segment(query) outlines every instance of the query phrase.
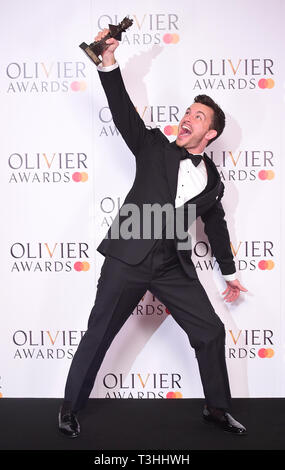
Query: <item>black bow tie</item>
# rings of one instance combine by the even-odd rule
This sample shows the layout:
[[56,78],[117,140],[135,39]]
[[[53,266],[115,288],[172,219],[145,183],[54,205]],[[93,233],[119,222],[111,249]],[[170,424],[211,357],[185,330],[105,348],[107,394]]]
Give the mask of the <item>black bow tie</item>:
[[183,153],[181,157],[181,160],[183,160],[187,158],[190,158],[193,164],[197,167],[200,163],[203,158],[203,156],[201,155],[194,155],[190,153],[185,149],[183,149]]

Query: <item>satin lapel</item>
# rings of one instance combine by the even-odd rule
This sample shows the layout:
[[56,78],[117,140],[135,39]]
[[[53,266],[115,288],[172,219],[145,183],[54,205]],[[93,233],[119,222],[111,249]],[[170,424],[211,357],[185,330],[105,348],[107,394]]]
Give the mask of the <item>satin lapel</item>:
[[219,180],[220,180],[220,176],[215,164],[214,163],[208,156],[204,151],[204,159],[206,166],[208,174],[209,176],[209,173],[212,169],[212,175],[214,174],[218,179]]
[[165,161],[166,171],[170,192],[173,202],[175,202],[177,187],[178,174],[180,163],[181,156],[181,152],[175,141],[169,144],[166,144],[165,151]]
[[204,153],[204,160],[206,167],[208,179],[206,188],[204,189],[207,191],[208,191],[214,188],[217,184],[219,180],[216,167],[213,163],[211,159]]
[[204,153],[204,159],[208,175],[208,180],[206,188],[199,194],[190,201],[199,201],[201,203],[206,200],[212,199],[217,199],[218,195],[221,193],[223,186],[219,173],[213,161],[208,157],[206,153]]

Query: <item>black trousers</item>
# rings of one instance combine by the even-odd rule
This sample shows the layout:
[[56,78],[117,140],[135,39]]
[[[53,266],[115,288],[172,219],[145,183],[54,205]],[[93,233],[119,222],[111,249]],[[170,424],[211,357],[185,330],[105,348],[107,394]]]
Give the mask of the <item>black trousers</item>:
[[187,276],[181,266],[172,240],[163,238],[157,240],[152,250],[140,264],[134,266],[109,256],[105,257],[98,282],[96,298],[88,322],[88,329],[83,336],[72,361],[66,383],[64,399],[71,403],[72,410],[76,412],[84,407],[92,390],[97,374],[106,353],[114,338],[140,301],[147,289],[167,307],[173,317],[187,334],[191,345],[195,350],[203,388],[207,405],[228,410],[230,406],[230,391],[225,358],[225,331],[223,323],[215,312],[202,285],[199,280],[193,264],[193,277]]

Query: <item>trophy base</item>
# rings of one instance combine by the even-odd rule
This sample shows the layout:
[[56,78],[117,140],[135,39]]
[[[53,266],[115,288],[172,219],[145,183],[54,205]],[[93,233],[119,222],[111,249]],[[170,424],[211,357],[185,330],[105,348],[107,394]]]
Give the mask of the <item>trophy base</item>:
[[79,47],[81,48],[90,59],[93,62],[97,65],[98,65],[103,61],[99,59],[99,58],[85,42],[82,42]]

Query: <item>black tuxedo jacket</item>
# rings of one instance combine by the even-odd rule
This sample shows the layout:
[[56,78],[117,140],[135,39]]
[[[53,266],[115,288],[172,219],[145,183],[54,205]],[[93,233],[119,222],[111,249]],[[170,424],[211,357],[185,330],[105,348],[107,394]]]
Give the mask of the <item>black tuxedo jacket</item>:
[[[182,150],[174,142],[170,143],[166,137],[158,128],[152,129],[147,129],[143,121],[136,110],[125,88],[119,67],[109,72],[99,72],[99,76],[105,92],[115,125],[136,159],[136,172],[133,184],[111,227],[97,249],[102,254],[112,256],[132,265],[140,263],[153,247],[156,240],[152,238],[142,238],[142,209],[144,204],[171,204],[174,208],[176,195],[178,174]],[[236,271],[226,222],[224,218],[225,214],[220,200],[223,196],[224,186],[215,165],[208,156],[204,154],[208,177],[207,187],[198,195],[186,202],[178,211],[185,211],[186,231],[192,222],[187,220],[187,204],[196,204],[196,216],[202,218],[205,230],[215,257],[219,264],[222,274],[231,274]],[[114,224],[118,227],[131,215],[122,215],[125,205],[130,203],[138,206],[140,210],[140,238],[123,239],[119,233],[118,238],[111,238],[111,231]],[[175,236],[175,244],[180,261],[186,273],[191,273],[193,266],[191,259],[191,250],[185,250],[177,249],[177,239]],[[162,230],[165,225],[165,219],[162,223]]]

